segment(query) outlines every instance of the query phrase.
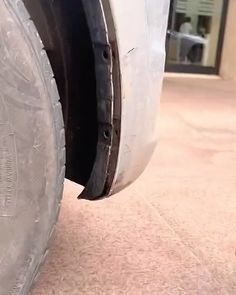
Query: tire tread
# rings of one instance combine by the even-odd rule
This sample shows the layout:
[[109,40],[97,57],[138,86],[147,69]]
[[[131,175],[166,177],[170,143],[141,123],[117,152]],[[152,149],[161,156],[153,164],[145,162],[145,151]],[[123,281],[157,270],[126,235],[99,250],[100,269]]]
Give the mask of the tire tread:
[[52,111],[55,129],[56,139],[56,143],[58,156],[57,171],[57,193],[58,191],[57,207],[55,210],[55,219],[51,227],[47,240],[48,242],[42,254],[38,264],[34,270],[31,280],[25,283],[25,285],[21,291],[19,295],[29,295],[32,287],[38,279],[40,273],[40,269],[44,262],[49,252],[49,248],[55,235],[56,226],[59,215],[61,204],[65,174],[65,134],[63,117],[59,94],[57,88],[56,82],[54,76],[48,57],[33,21],[30,18],[30,16],[23,3],[22,0],[9,0],[11,7],[27,34],[27,35],[37,57],[41,70],[44,74],[41,79],[43,80],[48,93],[48,96],[51,100]]

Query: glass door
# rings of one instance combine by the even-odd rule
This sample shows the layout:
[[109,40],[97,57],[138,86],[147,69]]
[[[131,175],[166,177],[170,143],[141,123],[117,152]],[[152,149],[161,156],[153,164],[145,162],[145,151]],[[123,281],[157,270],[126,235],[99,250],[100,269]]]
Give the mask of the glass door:
[[166,70],[175,72],[202,73],[217,74],[219,69],[220,59],[221,55],[228,0],[171,0],[169,20],[168,23],[167,39],[166,43],[167,51]]

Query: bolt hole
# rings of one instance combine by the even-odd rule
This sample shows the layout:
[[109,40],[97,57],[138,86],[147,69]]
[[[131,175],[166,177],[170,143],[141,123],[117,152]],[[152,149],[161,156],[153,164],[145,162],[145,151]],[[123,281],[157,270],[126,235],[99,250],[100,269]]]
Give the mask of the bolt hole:
[[105,130],[103,134],[105,139],[109,139],[110,138],[110,134],[109,130]]
[[105,50],[103,52],[103,56],[105,60],[108,60],[109,56],[108,52]]

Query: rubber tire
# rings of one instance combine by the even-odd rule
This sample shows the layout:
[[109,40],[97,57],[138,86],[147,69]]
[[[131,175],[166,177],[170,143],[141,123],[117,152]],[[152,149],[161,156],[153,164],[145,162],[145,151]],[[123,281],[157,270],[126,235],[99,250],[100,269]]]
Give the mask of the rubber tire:
[[0,5],[0,295],[24,295],[29,294],[29,290],[36,278],[39,267],[45,259],[54,231],[59,212],[65,173],[65,137],[61,106],[59,102],[59,96],[51,67],[42,43],[35,27],[21,0],[1,0]]

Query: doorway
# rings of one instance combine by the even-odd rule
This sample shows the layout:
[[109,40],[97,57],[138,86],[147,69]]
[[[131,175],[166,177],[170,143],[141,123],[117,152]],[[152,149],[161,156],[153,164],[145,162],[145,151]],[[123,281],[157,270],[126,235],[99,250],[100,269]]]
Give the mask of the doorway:
[[171,0],[167,34],[166,47],[167,54],[166,65],[166,71],[171,72],[195,73],[210,74],[218,74],[219,70],[224,35],[226,18],[228,5],[228,0]]

